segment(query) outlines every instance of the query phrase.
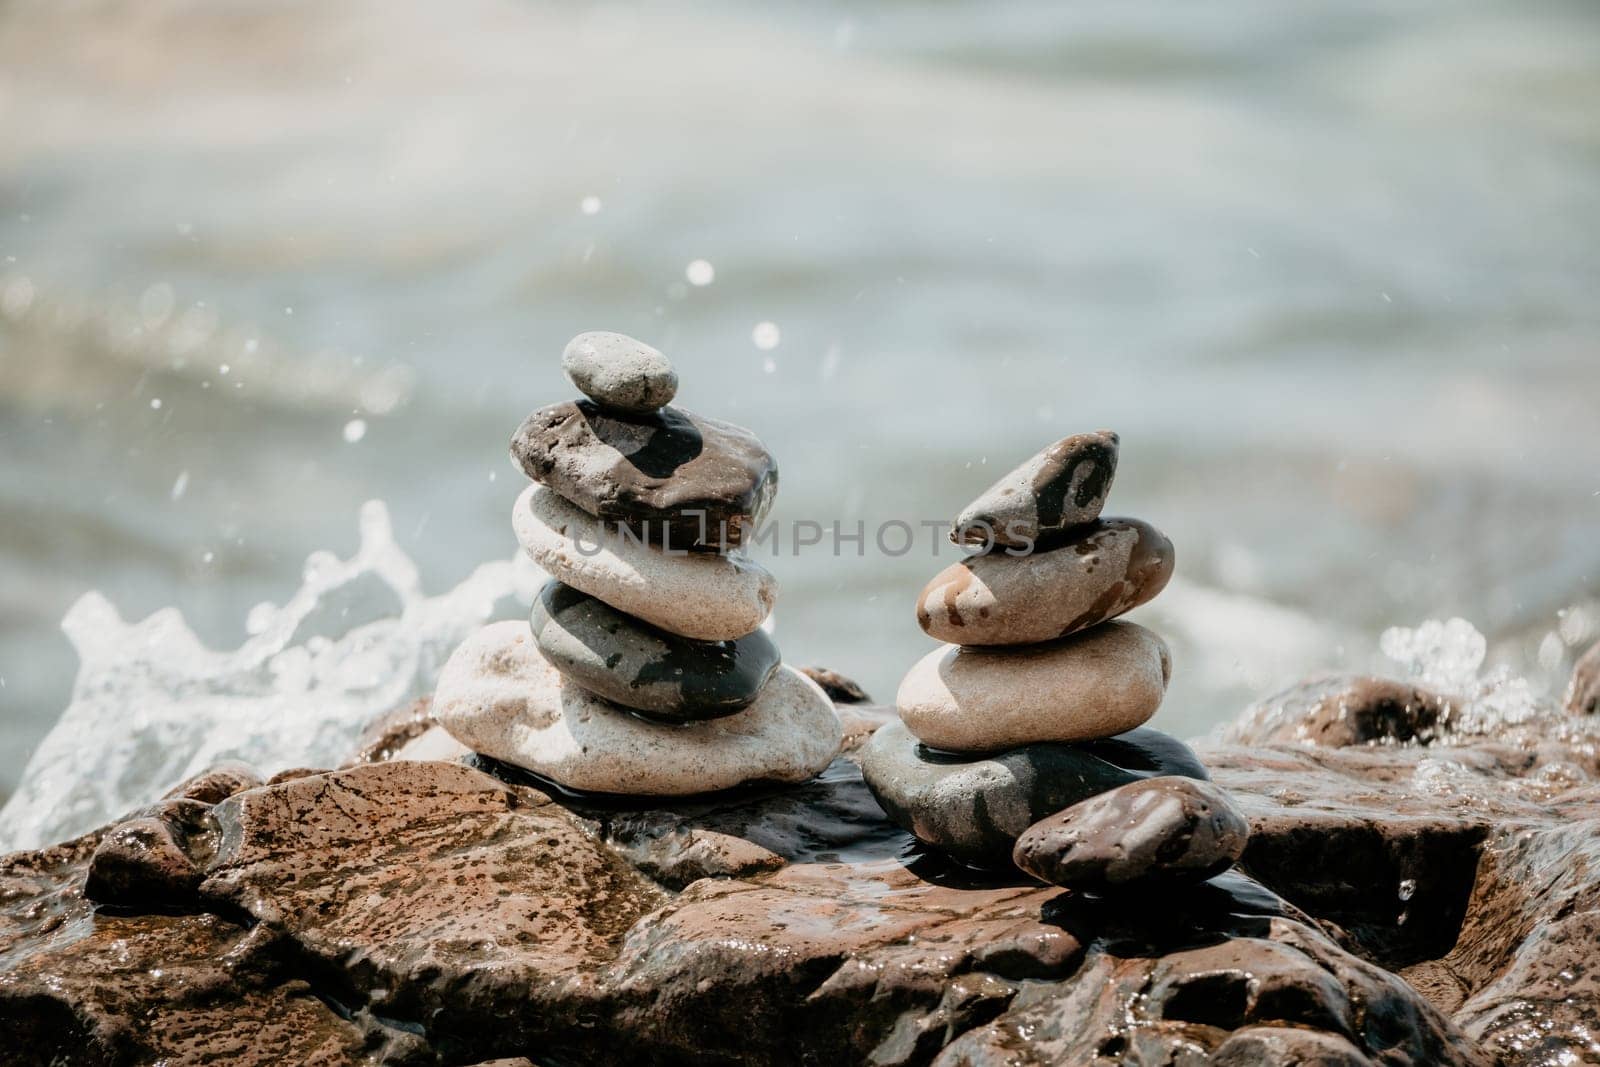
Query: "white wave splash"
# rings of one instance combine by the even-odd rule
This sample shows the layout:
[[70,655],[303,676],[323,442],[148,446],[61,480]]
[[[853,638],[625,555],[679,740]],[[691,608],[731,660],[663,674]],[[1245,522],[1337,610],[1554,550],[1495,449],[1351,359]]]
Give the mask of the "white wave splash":
[[1407,676],[1430,688],[1455,698],[1458,707],[1450,728],[1452,732],[1490,734],[1507,727],[1529,722],[1541,714],[1554,713],[1553,707],[1529,680],[1504,663],[1485,669],[1488,639],[1464,618],[1425,621],[1415,628],[1391,627],[1382,634],[1379,645],[1384,654],[1404,668]]
[[363,728],[376,717],[430,691],[440,667],[456,645],[512,598],[527,604],[543,576],[524,556],[481,564],[457,587],[435,598],[424,595],[414,563],[394,542],[387,507],[373,500],[360,510],[360,548],[347,561],[322,551],[307,557],[302,585],[282,607],[260,605],[250,613],[248,638],[237,650],[221,652],[205,647],[175,608],[164,609],[139,622],[126,623],[106,597],[91,591],[74,604],[61,624],[81,660],[69,706],[30,760],[16,792],[0,812],[0,851],[35,847],[76,835],[158,797],[173,785],[225,758],[242,759],[267,775],[293,766],[330,766],[346,757]]

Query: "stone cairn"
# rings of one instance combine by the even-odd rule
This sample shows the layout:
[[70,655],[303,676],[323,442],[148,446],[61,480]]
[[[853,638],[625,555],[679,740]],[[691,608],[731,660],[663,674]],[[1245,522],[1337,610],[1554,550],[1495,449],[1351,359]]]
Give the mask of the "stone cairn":
[[762,629],[777,595],[775,578],[742,551],[777,492],[777,464],[749,430],[671,407],[678,376],[662,352],[618,333],[591,332],[576,337],[563,352],[563,369],[586,398],[539,408],[512,437],[511,456],[534,482],[515,502],[512,522],[521,547],[553,578],[537,596],[530,621],[494,622],[454,651],[437,684],[432,714],[465,746],[575,791],[663,796],[709,792],[757,781],[803,782],[827,766],[840,749],[841,726],[829,699],[813,680],[781,662],[775,642]]
[[1116,471],[1118,435],[1104,430],[1059,440],[1012,471],[961,511],[952,527],[951,540],[983,547],[935,576],[920,594],[916,612],[923,630],[944,643],[910,669],[896,695],[899,720],[879,729],[860,757],[867,784],[891,817],[923,842],[977,867],[1015,864],[1046,881],[1087,890],[1211,877],[1232,865],[1246,844],[1248,825],[1185,744],[1145,725],[1163,699],[1171,670],[1170,652],[1158,634],[1117,617],[1157,596],[1174,571],[1174,547],[1160,531],[1137,519],[1099,517]]

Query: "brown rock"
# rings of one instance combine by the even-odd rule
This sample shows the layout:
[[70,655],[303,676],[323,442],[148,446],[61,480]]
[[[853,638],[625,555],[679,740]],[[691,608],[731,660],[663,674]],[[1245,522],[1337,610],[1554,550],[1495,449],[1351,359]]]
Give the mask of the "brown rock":
[[805,674],[820,685],[828,696],[837,704],[871,703],[871,697],[853,680],[831,669],[811,666],[798,668]]
[[401,706],[390,713],[379,717],[364,730],[357,744],[356,751],[344,765],[347,766],[390,759],[410,742],[419,737],[435,725],[431,712],[431,697],[424,697]]
[[1450,698],[1401,681],[1354,675],[1331,675],[1304,681],[1253,706],[1226,730],[1230,738],[1262,744],[1305,743],[1336,747],[1372,743],[1413,742],[1427,744],[1440,734],[1453,719],[1454,707]]
[[[214,856],[193,848],[196,833],[169,838],[204,877],[159,904],[94,908],[82,887],[108,832],[0,860],[0,1019],[16,1062],[472,1063],[516,1056],[561,1063],[944,1064],[1302,1063],[1537,1064],[1589,1058],[1599,990],[1589,968],[1600,910],[1600,757],[1580,718],[1554,717],[1462,744],[1212,747],[1205,757],[1253,824],[1242,867],[1329,923],[1327,929],[1237,870],[1151,904],[1148,895],[1095,899],[970,870],[921,853],[880,811],[847,760],[796,788],[764,788],[647,807],[548,796],[513,773],[445,763],[381,762],[238,792],[206,813],[218,830]],[[1375,958],[1449,988],[1454,1024]]]
[[210,769],[182,783],[167,794],[167,798],[185,798],[209,804],[214,804],[235,793],[261,786],[265,782],[255,769],[241,761],[227,760],[219,763]]
[[211,816],[211,806],[197,800],[173,799],[138,814],[111,828],[100,841],[90,860],[84,895],[99,903],[133,907],[181,907],[191,897],[203,878],[204,867],[216,850],[217,827]]
[[919,625],[937,640],[963,645],[1016,645],[1038,643],[1069,635],[1116,617],[1154,598],[1167,585],[1175,564],[1175,550],[1164,534],[1138,519],[1102,519],[1071,531],[1064,542],[1029,554],[991,553],[967,558],[942,570],[923,588],[916,607]]
[[1600,714],[1600,642],[1596,642],[1576,663],[1564,699],[1564,707],[1573,714],[1590,715]]

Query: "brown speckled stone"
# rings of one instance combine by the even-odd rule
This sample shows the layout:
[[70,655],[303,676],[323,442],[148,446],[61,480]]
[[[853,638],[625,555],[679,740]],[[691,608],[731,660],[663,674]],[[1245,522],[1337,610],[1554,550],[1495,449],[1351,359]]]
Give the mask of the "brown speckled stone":
[[[1008,872],[965,869],[922,847],[884,815],[847,759],[806,783],[669,802],[551,796],[510,772],[428,762],[378,763],[241,791],[211,810],[221,842],[199,885],[160,905],[95,906],[82,895],[88,867],[107,830],[49,849],[0,857],[0,1014],[6,1063],[148,1062],[469,1064],[519,1056],[546,1063],[731,1064],[845,1063],[1117,1067],[1126,1063],[1543,1065],[1592,1059],[1600,986],[1590,964],[1600,928],[1600,759],[1584,718],[1550,714],[1477,738],[1354,745],[1210,745],[1201,752],[1252,825],[1240,869],[1162,897],[1067,894]],[[1416,976],[1421,993],[1382,965]],[[858,705],[862,730],[880,714]]]
[[1154,598],[1168,583],[1176,561],[1172,544],[1160,531],[1138,519],[1102,519],[1073,531],[1061,545],[1023,555],[994,552],[959,561],[941,571],[924,587],[917,603],[917,619],[923,629],[938,640],[961,645],[1016,645],[1037,643],[1069,635],[1113,618]]

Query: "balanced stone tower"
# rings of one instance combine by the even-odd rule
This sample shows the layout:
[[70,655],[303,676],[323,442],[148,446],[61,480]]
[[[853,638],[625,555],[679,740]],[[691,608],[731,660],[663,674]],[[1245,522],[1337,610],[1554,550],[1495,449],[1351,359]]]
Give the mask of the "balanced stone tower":
[[1248,827],[1185,744],[1148,726],[1171,677],[1171,655],[1159,635],[1117,617],[1157,596],[1174,572],[1174,546],[1160,531],[1138,519],[1100,517],[1117,468],[1118,435],[1102,431],[1067,437],[1026,461],[961,511],[951,529],[952,540],[981,549],[937,574],[921,592],[916,613],[923,630],[944,643],[911,668],[895,698],[900,721],[880,728],[861,754],[865,781],[891,817],[921,840],[969,864],[994,867],[1015,861],[1047,881],[1096,888],[1148,879],[1207,877],[1231,865],[1243,848]]
[[511,456],[534,482],[515,502],[512,525],[523,548],[552,578],[537,596],[530,620],[492,623],[459,646],[442,671],[432,707],[435,718],[463,745],[575,791],[662,796],[708,792],[757,781],[803,782],[828,765],[840,747],[841,727],[830,700],[813,680],[783,663],[772,639],[761,628],[777,597],[776,579],[743,551],[777,491],[777,465],[759,440],[746,429],[671,407],[678,376],[663,353],[621,334],[594,332],[575,337],[563,354],[564,371],[586,398],[552,405],[530,414],[512,438]]

